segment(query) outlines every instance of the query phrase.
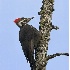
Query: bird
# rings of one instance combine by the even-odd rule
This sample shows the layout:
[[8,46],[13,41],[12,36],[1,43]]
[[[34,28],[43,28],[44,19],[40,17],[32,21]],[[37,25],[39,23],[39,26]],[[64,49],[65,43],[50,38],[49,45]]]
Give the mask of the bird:
[[30,70],[33,70],[33,67],[35,63],[34,54],[35,47],[36,49],[38,46],[39,40],[40,42],[40,37],[41,37],[40,33],[36,28],[31,25],[27,24],[30,20],[34,18],[35,17],[27,18],[21,17],[23,18],[18,18],[14,20],[14,21],[19,28],[20,28],[19,35],[19,40],[21,44],[22,48],[23,51],[27,61],[28,62],[29,60],[30,66],[32,69]]

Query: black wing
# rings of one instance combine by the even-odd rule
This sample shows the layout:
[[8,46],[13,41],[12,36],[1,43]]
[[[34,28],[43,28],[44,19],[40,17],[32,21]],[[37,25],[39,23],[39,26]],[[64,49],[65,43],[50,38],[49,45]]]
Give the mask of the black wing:
[[29,61],[31,67],[33,65],[34,59],[34,31],[31,27],[30,25],[25,25],[24,27],[20,29],[19,34],[19,40],[21,44],[22,48],[22,49],[27,60],[28,61]]

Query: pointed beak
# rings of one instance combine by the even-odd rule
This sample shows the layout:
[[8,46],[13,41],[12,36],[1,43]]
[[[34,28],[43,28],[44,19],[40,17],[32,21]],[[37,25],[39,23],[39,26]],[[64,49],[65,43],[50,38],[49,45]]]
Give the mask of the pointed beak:
[[33,19],[35,17],[30,18]]
[[33,18],[28,18],[28,22],[32,19],[35,17],[31,17]]

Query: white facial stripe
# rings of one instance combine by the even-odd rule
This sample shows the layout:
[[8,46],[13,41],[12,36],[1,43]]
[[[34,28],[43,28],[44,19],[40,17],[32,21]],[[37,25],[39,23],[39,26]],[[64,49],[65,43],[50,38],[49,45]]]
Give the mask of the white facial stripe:
[[22,26],[21,22],[19,22],[18,25],[21,26]]
[[21,21],[17,24],[20,26],[22,26],[24,23],[26,26],[26,22],[24,22],[24,20]]
[[21,22],[20,20],[20,23],[24,21],[23,19]]

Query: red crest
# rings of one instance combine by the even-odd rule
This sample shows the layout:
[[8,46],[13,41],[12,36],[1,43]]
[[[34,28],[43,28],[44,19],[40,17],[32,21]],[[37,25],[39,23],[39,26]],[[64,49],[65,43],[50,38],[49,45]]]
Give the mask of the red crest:
[[16,23],[18,23],[21,19],[22,18],[18,18],[13,21]]

